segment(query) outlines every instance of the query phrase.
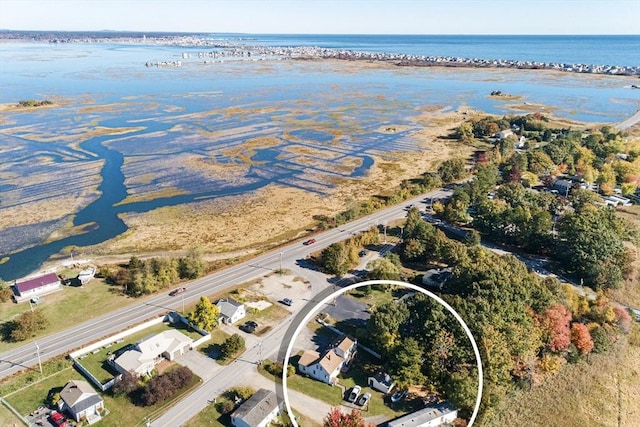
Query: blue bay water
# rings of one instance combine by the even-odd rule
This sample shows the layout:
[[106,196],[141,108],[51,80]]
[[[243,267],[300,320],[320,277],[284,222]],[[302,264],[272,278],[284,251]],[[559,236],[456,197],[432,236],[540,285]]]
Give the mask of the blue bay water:
[[520,36],[506,35],[246,35],[246,42],[269,46],[316,46],[337,49],[346,49],[370,52],[383,52],[435,56],[453,56],[471,58],[518,60],[578,64],[633,66],[640,66],[640,35],[524,35]]
[[[80,145],[96,159],[107,160],[101,172],[101,196],[76,213],[75,224],[95,223],[85,234],[31,247],[10,255],[9,262],[0,265],[0,277],[11,279],[28,273],[65,247],[93,245],[114,238],[127,228],[117,214],[143,212],[161,207],[193,202],[200,197],[214,197],[251,192],[270,184],[299,185],[303,178],[297,164],[284,169],[277,148],[257,149],[252,160],[271,166],[266,175],[252,169],[240,182],[220,180],[214,182],[192,177],[170,177],[189,194],[115,206],[130,190],[124,183],[131,172],[126,163],[153,148],[159,151],[181,145],[171,134],[158,138],[152,131],[167,131],[173,122],[159,123],[154,120],[183,120],[182,124],[207,130],[248,126],[268,128],[282,125],[281,149],[292,145],[283,132],[319,148],[331,138],[323,131],[341,126],[333,115],[346,112],[361,126],[341,139],[345,152],[362,162],[348,177],[364,176],[373,163],[373,152],[416,149],[410,143],[410,132],[383,136],[375,130],[384,124],[416,125],[409,118],[425,107],[438,106],[454,109],[465,106],[495,114],[511,114],[505,103],[486,97],[493,89],[516,95],[533,104],[544,104],[558,116],[583,121],[611,123],[623,120],[640,108],[640,91],[629,89],[628,80],[605,76],[597,77],[568,73],[547,74],[532,71],[464,69],[458,70],[404,67],[343,70],[340,63],[281,61],[230,61],[206,65],[196,58],[183,59],[182,52],[196,53],[207,49],[134,44],[98,43],[58,44],[36,43],[0,43],[0,103],[14,103],[21,99],[59,98],[65,106],[31,114],[4,114],[0,123],[0,146],[11,146],[2,129],[20,125],[62,135],[69,132],[69,126],[132,126],[138,121],[148,128],[133,139],[122,142],[116,137],[92,137]],[[304,45],[346,49],[431,55],[532,60],[550,62],[627,65],[639,65],[638,37],[609,37],[397,36],[282,36],[242,35],[242,43],[278,46]],[[230,120],[216,114],[206,121],[188,119],[187,115],[216,109],[237,108],[276,109],[268,114],[240,115]],[[303,99],[306,112],[295,118],[312,124],[291,128],[279,117],[289,117]],[[13,184],[0,181],[0,216],[9,192],[21,191]],[[181,147],[181,151],[200,150],[231,164],[233,160],[217,154],[216,146]],[[183,61],[181,68],[146,68],[145,61]],[[15,160],[15,150],[0,150],[0,173]],[[101,112],[83,111],[83,107],[117,103],[121,109]],[[215,142],[221,151],[244,138],[238,136]],[[53,159],[60,159],[55,141],[50,143]],[[33,143],[33,152],[46,150],[45,143]],[[35,164],[22,173],[40,173]],[[151,111],[143,109],[151,104],[162,106]],[[309,191],[323,191],[320,183]],[[14,165],[11,173],[21,173]],[[227,34],[224,39],[238,38]]]

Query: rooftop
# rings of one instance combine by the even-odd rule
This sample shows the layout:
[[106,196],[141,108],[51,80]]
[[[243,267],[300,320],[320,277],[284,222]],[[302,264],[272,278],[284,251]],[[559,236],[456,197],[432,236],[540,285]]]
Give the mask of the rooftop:
[[232,413],[232,418],[241,418],[248,426],[257,426],[270,414],[279,406],[276,395],[272,390],[260,389],[243,403]]

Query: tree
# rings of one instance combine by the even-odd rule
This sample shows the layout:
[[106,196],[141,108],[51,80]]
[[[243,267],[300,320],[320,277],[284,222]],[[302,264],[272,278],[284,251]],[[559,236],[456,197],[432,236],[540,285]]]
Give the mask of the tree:
[[478,378],[477,371],[470,371],[465,369],[460,372],[456,372],[452,374],[450,380],[444,383],[444,390],[448,399],[460,412],[461,418],[466,418],[471,417],[477,396],[478,386]]
[[362,417],[361,412],[353,408],[350,413],[342,413],[338,407],[334,407],[324,419],[323,422],[323,427],[374,427],[376,424],[371,424],[367,425]]
[[227,359],[235,355],[239,352],[245,348],[245,342],[243,338],[238,334],[233,334],[224,341],[221,345],[221,355],[223,359]]
[[124,394],[128,394],[139,388],[139,382],[137,377],[130,372],[126,372],[113,386],[112,390],[115,395]]
[[45,315],[39,310],[23,312],[16,320],[14,320],[10,326],[11,331],[10,336],[12,341],[23,341],[37,335],[37,333],[45,329],[49,323],[49,321]]
[[338,242],[331,245],[321,252],[320,263],[326,272],[339,276],[341,276],[347,273],[357,261],[358,256],[356,251],[354,260],[354,256],[355,248],[342,242]]
[[629,228],[618,218],[613,210],[606,208],[595,208],[587,204],[584,208],[564,216],[558,226],[558,235],[561,243],[556,246],[555,257],[564,263],[578,277],[597,288],[616,288],[621,285],[623,278],[623,272],[628,266],[629,260],[625,255],[623,239],[628,233]]
[[456,137],[463,142],[468,143],[474,143],[474,129],[473,125],[469,122],[463,122],[456,130]]
[[545,313],[540,318],[540,322],[545,334],[545,341],[548,349],[553,352],[558,352],[566,350],[571,343],[571,335],[570,324],[572,317],[571,312],[564,306],[560,304],[556,304],[548,308]]
[[379,258],[371,261],[367,264],[368,274],[368,279],[373,280],[391,280],[400,281],[400,272],[396,265],[390,260],[385,258]]
[[400,387],[405,388],[412,385],[422,384],[426,379],[422,371],[422,364],[423,352],[417,340],[411,337],[397,342],[392,352],[388,355],[390,372],[397,382]]
[[465,175],[465,165],[463,159],[450,159],[445,161],[438,167],[438,173],[444,183],[450,183],[462,179]]
[[189,314],[188,318],[193,324],[199,328],[210,332],[217,326],[219,317],[219,308],[211,302],[208,297],[202,296],[196,306],[194,311]]
[[580,323],[574,323],[571,327],[571,341],[581,353],[582,355],[586,355],[591,352],[594,346],[594,342],[588,329],[584,324]]
[[197,248],[193,248],[188,251],[187,255],[179,260],[179,273],[181,278],[188,279],[194,279],[200,276],[205,273],[206,269],[206,264],[203,258],[203,253],[201,249]]

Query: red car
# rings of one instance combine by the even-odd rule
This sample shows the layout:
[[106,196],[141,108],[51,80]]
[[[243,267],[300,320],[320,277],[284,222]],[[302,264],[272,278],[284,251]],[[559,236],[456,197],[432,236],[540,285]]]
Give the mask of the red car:
[[310,239],[302,243],[305,245],[310,245],[315,243],[317,241],[314,239]]
[[55,411],[51,413],[50,418],[51,420],[56,426],[61,427],[67,427],[68,423],[65,417],[60,413],[56,411]]

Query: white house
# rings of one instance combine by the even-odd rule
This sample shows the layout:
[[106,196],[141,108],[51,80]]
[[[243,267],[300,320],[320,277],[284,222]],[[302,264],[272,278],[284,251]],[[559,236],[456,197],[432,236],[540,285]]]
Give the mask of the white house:
[[231,415],[231,421],[233,426],[238,427],[265,427],[275,420],[281,411],[281,407],[278,403],[276,394],[272,391],[264,389],[260,389],[237,408]]
[[341,369],[349,365],[355,355],[357,342],[353,339],[347,336],[343,336],[331,344],[330,348],[321,355],[317,352],[308,350],[303,353],[298,363],[298,368],[300,372],[320,381],[331,385],[335,384],[338,375]]
[[372,388],[386,394],[390,392],[394,385],[394,383],[390,376],[382,370],[378,370],[373,376],[368,377],[368,385]]
[[154,368],[156,364],[165,359],[173,361],[177,355],[182,355],[186,349],[190,348],[193,340],[176,330],[171,329],[161,333],[148,337],[137,343],[134,348],[126,351],[113,360],[114,367],[118,372],[123,373],[130,372],[139,375],[149,375]]
[[457,417],[457,410],[447,402],[443,402],[438,404],[424,408],[387,422],[387,427],[436,427],[451,424]]
[[100,411],[104,409],[104,404],[103,400],[87,382],[82,380],[74,380],[68,382],[60,393],[60,398],[58,405],[59,410],[68,412],[78,423],[84,418],[90,424],[100,421],[101,417]]
[[24,301],[35,296],[51,293],[62,289],[60,280],[55,273],[49,273],[47,274],[22,281],[16,281],[14,286],[17,302]]
[[217,301],[216,305],[219,309],[220,313],[220,321],[227,324],[232,324],[238,321],[246,316],[246,310],[244,304],[236,301],[231,298],[223,298]]

